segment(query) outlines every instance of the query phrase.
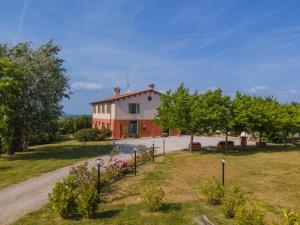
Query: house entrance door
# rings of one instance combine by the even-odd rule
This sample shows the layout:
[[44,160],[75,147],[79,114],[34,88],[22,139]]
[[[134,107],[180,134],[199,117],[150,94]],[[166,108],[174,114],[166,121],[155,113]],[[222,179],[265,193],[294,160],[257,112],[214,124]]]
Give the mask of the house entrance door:
[[137,137],[138,133],[138,125],[137,121],[130,121],[129,124],[129,136],[132,137]]

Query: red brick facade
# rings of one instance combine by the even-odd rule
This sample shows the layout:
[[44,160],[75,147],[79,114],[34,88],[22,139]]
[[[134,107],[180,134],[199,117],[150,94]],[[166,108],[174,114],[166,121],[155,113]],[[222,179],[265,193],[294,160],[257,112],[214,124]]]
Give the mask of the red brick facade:
[[[117,120],[103,119],[99,119],[93,118],[93,125],[92,123],[93,128],[103,129],[104,128],[110,129],[112,132],[112,138],[115,139],[127,138],[128,136],[128,127],[130,120]],[[138,120],[138,137],[157,137],[162,136],[162,132],[160,126],[156,124],[155,124],[153,120]],[[175,131],[177,130],[172,130],[170,135],[178,135],[181,133],[177,131]]]

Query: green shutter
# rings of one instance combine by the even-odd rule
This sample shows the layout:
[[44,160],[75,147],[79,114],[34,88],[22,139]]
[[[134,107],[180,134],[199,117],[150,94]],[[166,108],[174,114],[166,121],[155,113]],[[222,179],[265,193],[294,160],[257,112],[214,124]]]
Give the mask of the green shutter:
[[131,106],[130,102],[128,105],[128,112],[131,113],[131,109],[130,111],[131,108],[130,106]]
[[137,113],[140,113],[140,104],[137,103],[136,107],[137,105]]

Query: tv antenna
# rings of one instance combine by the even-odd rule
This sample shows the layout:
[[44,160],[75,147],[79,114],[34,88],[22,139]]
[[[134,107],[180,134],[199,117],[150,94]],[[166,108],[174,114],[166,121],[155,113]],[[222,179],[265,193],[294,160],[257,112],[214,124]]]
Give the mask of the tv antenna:
[[129,86],[130,88],[129,81],[129,69],[127,65],[126,70],[126,93],[130,93],[130,91]]

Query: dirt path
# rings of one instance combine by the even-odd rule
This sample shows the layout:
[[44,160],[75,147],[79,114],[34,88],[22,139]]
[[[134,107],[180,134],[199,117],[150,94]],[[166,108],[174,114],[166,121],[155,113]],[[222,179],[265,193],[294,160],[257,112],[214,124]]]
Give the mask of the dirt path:
[[[72,166],[68,166],[51,172],[49,172],[41,175],[37,177],[31,178],[25,181],[12,185],[7,188],[0,191],[0,224],[4,225],[12,223],[17,220],[23,216],[40,208],[44,205],[48,203],[48,194],[52,189],[55,183],[65,177],[69,172]],[[84,162],[88,162],[90,166],[95,166],[95,160],[100,157],[106,165],[108,162],[110,157],[108,154],[104,156],[98,157],[83,161]],[[132,157],[130,154],[121,154],[117,156],[119,158],[128,159]],[[73,165],[77,165],[81,163],[77,163]]]

